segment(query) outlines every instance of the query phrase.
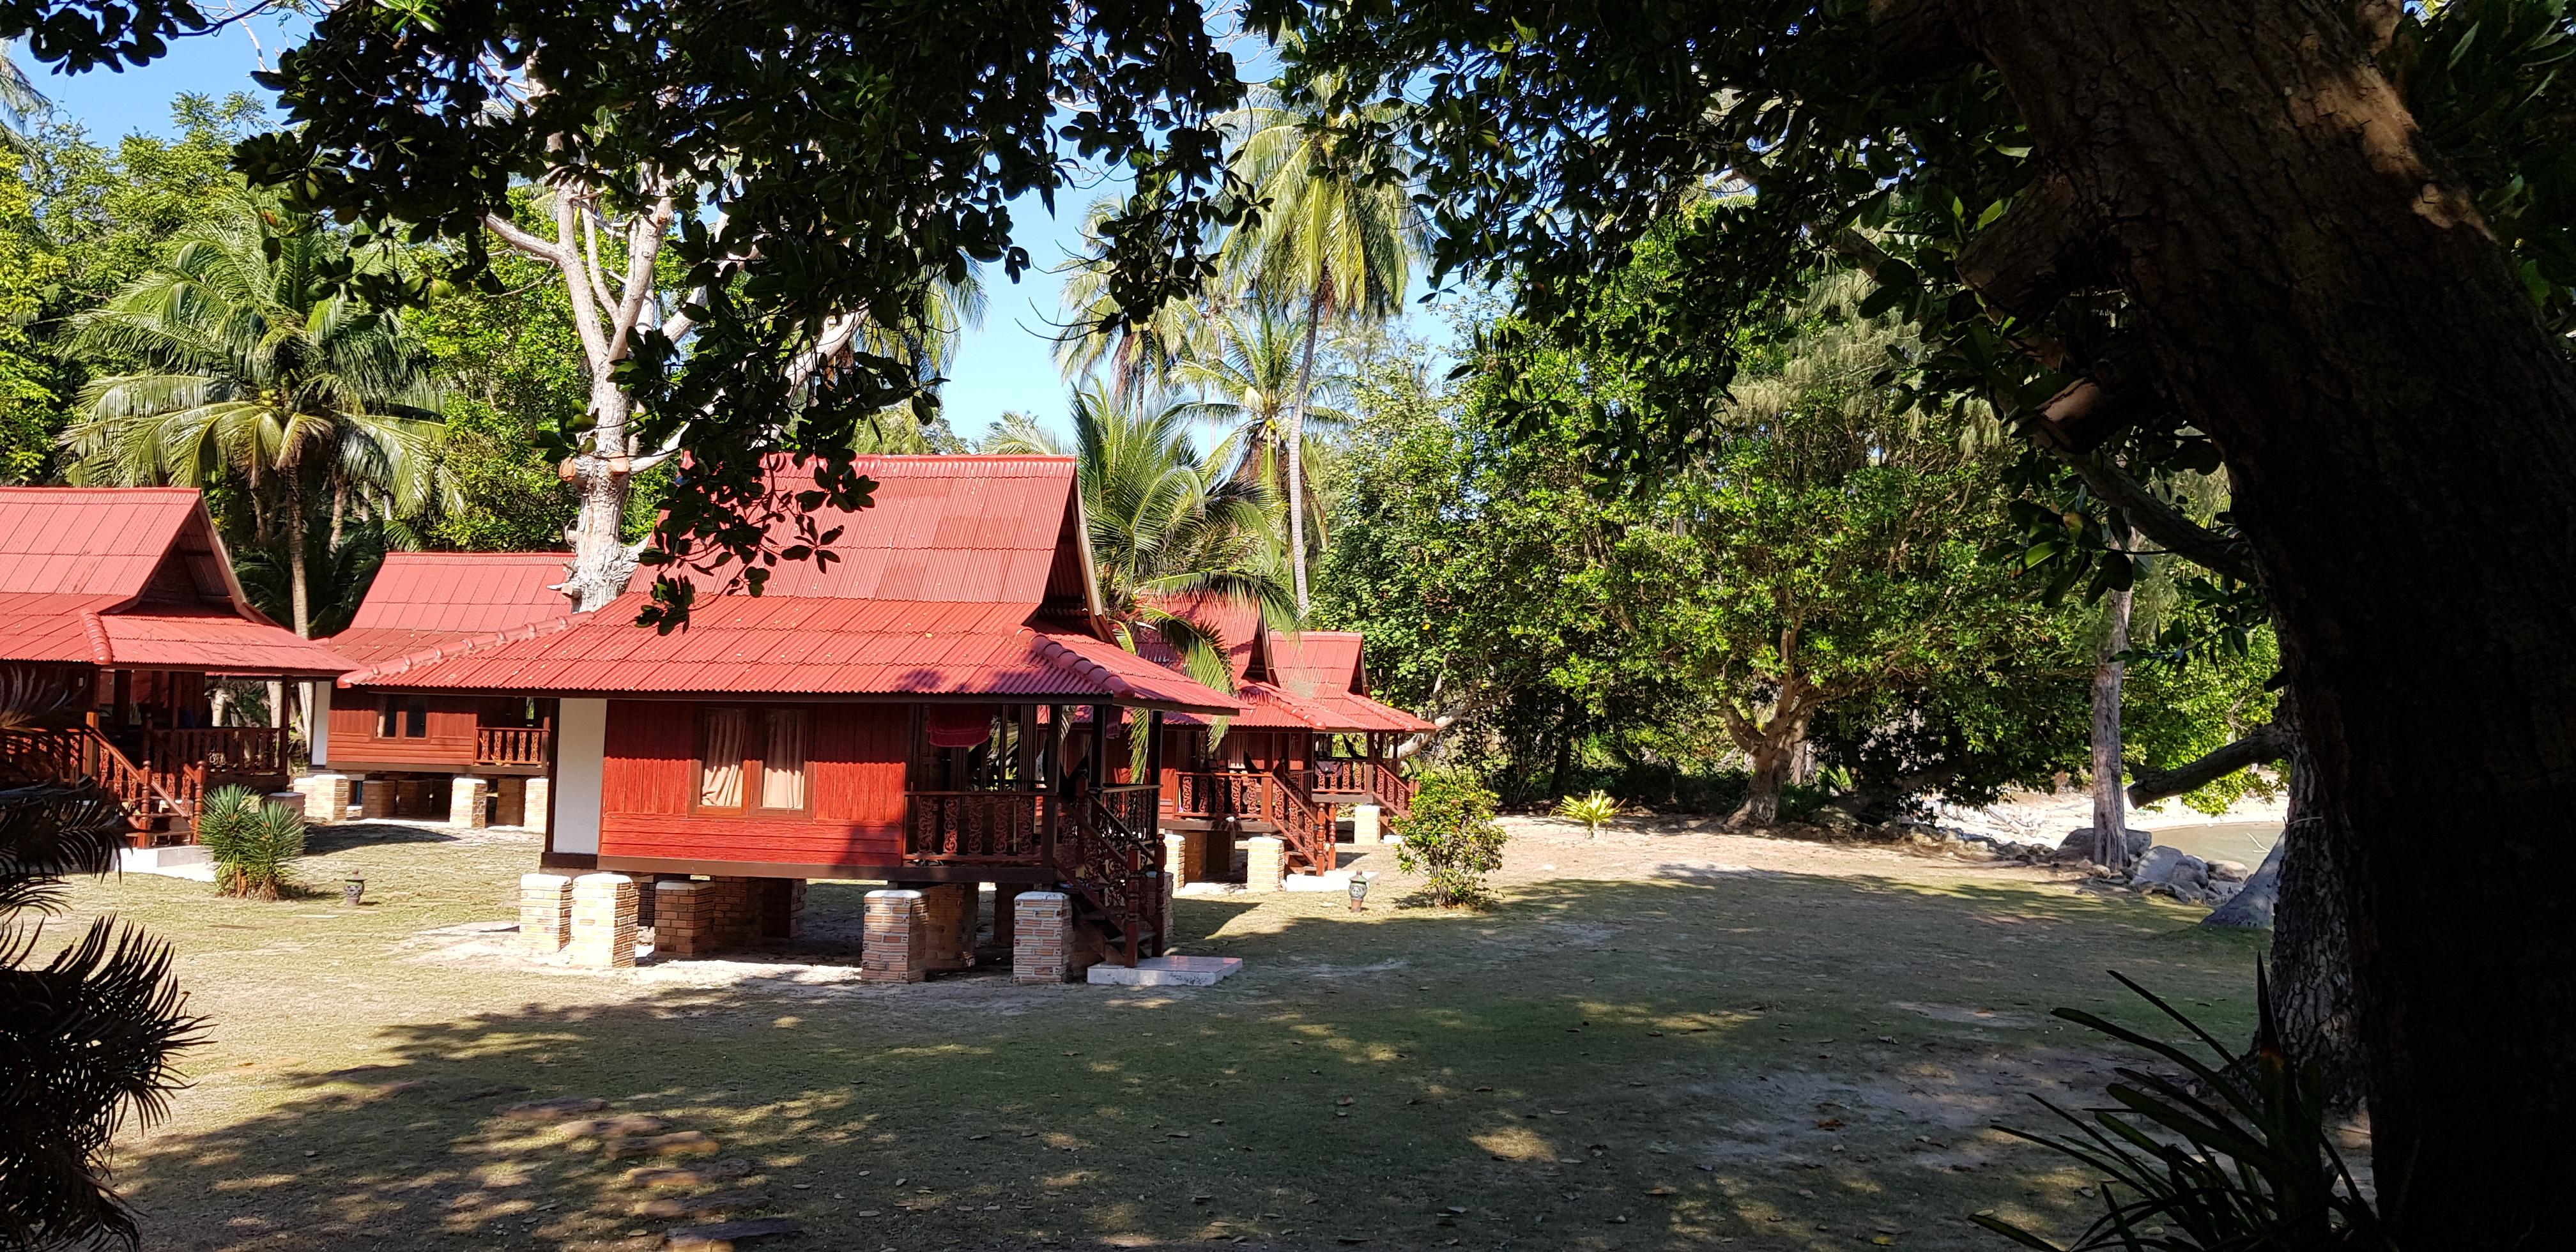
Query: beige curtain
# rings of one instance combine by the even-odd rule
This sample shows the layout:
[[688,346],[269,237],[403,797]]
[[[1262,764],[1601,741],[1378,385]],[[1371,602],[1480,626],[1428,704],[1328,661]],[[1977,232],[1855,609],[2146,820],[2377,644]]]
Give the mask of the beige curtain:
[[800,810],[806,807],[807,713],[803,710],[772,710],[766,715],[767,730],[761,782],[761,806],[772,809]]
[[738,709],[716,709],[705,712],[702,722],[700,807],[739,808],[743,802],[743,762],[746,756],[748,712]]

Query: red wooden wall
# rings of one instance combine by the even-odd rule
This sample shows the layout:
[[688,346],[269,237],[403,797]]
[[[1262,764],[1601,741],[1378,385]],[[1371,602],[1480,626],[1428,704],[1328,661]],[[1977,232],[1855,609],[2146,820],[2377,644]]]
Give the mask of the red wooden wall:
[[[335,769],[362,770],[369,768],[471,768],[477,754],[478,698],[429,696],[426,737],[405,739],[399,733],[403,723],[397,716],[395,737],[379,737],[379,697],[365,693],[342,691],[334,693],[334,705],[330,712],[329,762]],[[394,695],[399,708],[413,697]]]
[[807,774],[812,813],[806,820],[692,815],[696,778],[696,713],[707,705],[682,702],[612,701],[608,712],[600,855],[795,865],[889,865],[900,863],[913,709],[903,704],[812,705],[813,735]]

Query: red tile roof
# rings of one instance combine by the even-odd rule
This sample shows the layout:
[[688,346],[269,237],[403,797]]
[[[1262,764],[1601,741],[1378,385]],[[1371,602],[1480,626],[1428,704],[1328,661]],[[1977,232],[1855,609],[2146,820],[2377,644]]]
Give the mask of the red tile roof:
[[336,652],[276,626],[246,603],[197,490],[184,488],[17,488],[0,488],[0,660],[93,664],[106,667],[199,670],[215,673],[328,676],[350,668]]
[[358,664],[371,664],[431,649],[472,635],[492,633],[568,615],[572,604],[555,586],[564,582],[571,554],[558,552],[504,553],[388,553],[350,626],[329,639],[329,645]]
[[[816,530],[840,529],[829,566],[782,562],[761,595],[701,595],[685,627],[666,635],[632,624],[647,595],[632,591],[594,614],[560,617],[444,642],[427,652],[378,659],[346,682],[382,688],[595,694],[962,696],[1073,702],[1107,701],[1230,714],[1237,702],[1076,627],[1095,605],[1071,459],[1030,457],[865,457],[856,467],[879,482],[872,507],[857,513],[823,510],[813,517]],[[788,509],[771,526],[775,546],[795,542],[794,514]],[[782,499],[812,480],[784,470],[776,475]]]

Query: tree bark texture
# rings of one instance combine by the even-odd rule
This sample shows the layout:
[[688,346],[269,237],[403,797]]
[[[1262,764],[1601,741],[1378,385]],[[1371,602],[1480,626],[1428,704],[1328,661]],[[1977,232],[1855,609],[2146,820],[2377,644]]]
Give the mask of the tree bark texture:
[[2233,509],[2264,576],[2326,823],[2346,851],[2344,893],[2373,1108],[2376,1181],[2399,1243],[2413,1250],[2539,1246],[2546,1199],[2576,1164],[2576,1046],[2576,928],[2565,926],[2564,817],[2576,801],[2576,621],[2576,365],[2543,328],[2462,183],[2422,143],[2398,95],[2375,67],[2351,5],[2320,0],[1884,1],[1891,64],[1925,69],[1961,54],[1992,64],[2027,125],[2040,178],[2061,190],[2016,206],[2046,282],[2002,255],[1970,281],[2035,314],[2076,286],[2116,286],[2159,398],[2217,442],[2231,477]]
[[2293,741],[2290,770],[2290,790],[2273,915],[2274,935],[2270,956],[2270,990],[2276,1023],[2291,1055],[2324,1071],[2338,1107],[2351,1108],[2359,1104],[2365,1081],[2361,1046],[2354,1018],[2350,943],[2343,899],[2343,861],[2349,842],[2337,829],[2319,793],[2304,750]]
[[2133,590],[2123,588],[2104,596],[2105,632],[2097,653],[2097,665],[2091,688],[2091,752],[2094,861],[2115,873],[2125,870],[2129,862],[2123,770],[2122,695],[2125,665],[2121,657],[2127,649]]
[[1305,487],[1302,440],[1318,336],[1325,298],[1319,289],[1310,302],[1294,393],[1291,397],[1286,430],[1287,509],[1293,590],[1300,618],[1310,610],[1305,535],[1303,516]]

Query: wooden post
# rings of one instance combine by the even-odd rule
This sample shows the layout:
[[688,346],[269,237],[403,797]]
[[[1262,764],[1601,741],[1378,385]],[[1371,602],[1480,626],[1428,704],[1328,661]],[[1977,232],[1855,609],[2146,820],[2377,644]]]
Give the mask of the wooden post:
[[1057,864],[1056,848],[1065,806],[1064,749],[1070,712],[1069,706],[1050,706],[1046,753],[1043,768],[1048,793],[1044,829],[1043,864],[1051,869]]
[[1020,791],[1035,790],[1038,751],[1034,705],[1022,705],[1017,708],[1016,724],[1017,744],[1017,765]]
[[1163,739],[1165,731],[1165,713],[1157,709],[1151,713],[1149,727],[1146,732],[1149,736],[1147,767],[1148,780],[1155,787],[1154,800],[1150,810],[1154,815],[1154,826],[1158,831],[1163,799]]
[[1092,763],[1091,789],[1096,790],[1115,781],[1108,762],[1108,746],[1107,725],[1112,705],[1093,705],[1091,719],[1093,728],[1090,759]]

